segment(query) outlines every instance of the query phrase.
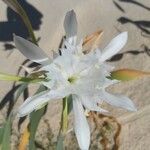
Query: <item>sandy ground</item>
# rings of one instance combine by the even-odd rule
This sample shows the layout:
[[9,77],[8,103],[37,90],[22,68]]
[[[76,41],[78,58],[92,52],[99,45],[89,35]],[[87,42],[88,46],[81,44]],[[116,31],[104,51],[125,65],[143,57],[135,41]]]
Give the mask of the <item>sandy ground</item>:
[[[65,14],[68,10],[74,9],[78,18],[78,33],[79,39],[84,36],[100,29],[102,29],[104,32],[100,46],[102,48],[116,35],[120,32],[127,31],[129,35],[128,42],[122,50],[116,60],[113,59],[110,63],[116,65],[116,69],[122,68],[139,69],[145,71],[150,71],[150,0],[129,0],[131,1],[123,0],[114,0],[116,1],[108,0],[62,0],[64,1],[56,0],[55,1],[49,0],[45,0],[41,1],[37,0],[31,0],[27,2],[31,4],[43,14],[42,23],[39,30],[35,32],[37,37],[41,37],[39,43],[40,47],[44,49],[47,54],[50,55],[52,50],[56,50],[64,34],[63,25],[63,21]],[[150,111],[150,94],[149,90],[150,78],[145,77],[145,78],[130,82],[121,83],[111,88],[112,91],[122,93],[130,97],[134,102],[138,109],[138,112],[134,113],[128,112],[121,109],[112,108],[108,106],[108,108],[119,121],[122,125],[122,131],[120,135],[120,143],[119,150],[148,150],[150,146],[149,139],[150,141],[150,119],[149,115]],[[16,74],[20,64],[26,59],[15,49],[6,51],[4,47],[4,42],[13,43],[6,41],[0,41],[0,49],[1,53],[0,58],[0,71],[8,73]],[[55,126],[54,131],[58,129],[59,125],[60,111],[61,107],[59,102],[53,102],[49,104],[49,108],[44,118],[47,119],[51,126]],[[11,88],[12,84],[7,82],[0,82],[0,99],[2,100],[6,94]],[[6,15],[6,6],[0,1],[0,23],[9,21]],[[2,121],[5,116],[5,111],[3,108],[1,111]],[[37,88],[32,85],[33,90]],[[32,94],[34,90],[30,93]],[[22,103],[20,99],[20,103]]]

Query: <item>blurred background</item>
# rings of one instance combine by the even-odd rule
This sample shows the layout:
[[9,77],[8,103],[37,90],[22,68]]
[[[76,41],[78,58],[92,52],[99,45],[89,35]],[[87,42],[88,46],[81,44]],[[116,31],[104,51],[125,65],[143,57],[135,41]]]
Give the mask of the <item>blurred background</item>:
[[[125,68],[136,69],[144,71],[150,71],[150,0],[82,0],[41,0],[43,1],[35,0],[19,0],[19,2],[26,11],[32,24],[35,34],[38,39],[39,46],[49,55],[52,55],[52,50],[57,51],[62,38],[64,35],[63,22],[66,12],[72,9],[74,9],[77,15],[78,23],[78,40],[96,31],[101,30],[104,32],[99,46],[101,49],[115,36],[121,32],[126,31],[128,32],[128,42],[121,52],[109,60],[109,63],[114,64],[117,69]],[[119,150],[148,150],[150,146],[149,139],[150,141],[150,86],[150,79],[146,77],[141,79],[130,82],[119,83],[118,85],[113,86],[110,90],[114,92],[123,93],[130,97],[134,102],[138,109],[138,112],[134,113],[126,112],[125,110],[113,108],[109,106],[106,106],[118,120],[121,125],[122,130],[119,134]],[[14,33],[27,39],[29,38],[27,30],[19,16],[14,11],[9,8],[1,1],[0,2],[1,9],[0,10],[0,72],[15,74],[17,74],[19,68],[26,59],[23,55],[20,54],[18,50],[16,50],[13,42],[13,38],[12,34]],[[50,142],[47,136],[47,131],[54,133],[58,132],[61,108],[60,102],[51,102],[45,115],[41,121],[37,135],[37,149],[48,149],[45,145]],[[0,124],[7,117],[8,109],[11,109],[11,100],[13,100],[13,93],[17,87],[10,82],[0,82]],[[12,149],[16,150],[17,141],[21,130],[13,129],[12,145]],[[24,98],[28,95],[32,95],[37,87],[32,85],[30,88],[30,92],[20,98],[20,100],[15,107],[17,108],[22,102]],[[102,149],[110,150],[113,149],[108,146]],[[75,146],[67,149],[79,149]],[[94,150],[99,148],[93,146],[91,149]]]

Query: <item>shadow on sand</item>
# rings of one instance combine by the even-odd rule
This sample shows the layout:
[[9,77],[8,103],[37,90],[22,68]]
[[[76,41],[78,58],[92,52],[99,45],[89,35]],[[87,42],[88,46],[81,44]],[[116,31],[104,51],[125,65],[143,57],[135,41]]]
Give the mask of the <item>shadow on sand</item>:
[[150,11],[150,7],[147,6],[135,0],[119,0],[120,2],[124,2],[134,4],[149,11]]
[[149,56],[150,56],[150,48],[147,46],[143,44],[141,47],[142,50],[131,50],[121,53],[114,55],[110,60],[109,58],[108,62],[112,62],[121,60],[124,56],[125,55],[127,54],[136,55],[134,56],[145,53],[146,54]]
[[138,28],[143,32],[147,34],[150,34],[150,21],[144,20],[139,20],[135,21],[130,19],[126,17],[120,17],[117,21],[121,23],[121,24],[125,24],[130,23],[134,25]]
[[[0,40],[1,42],[5,42],[5,50],[10,50],[14,48],[15,47],[8,42],[14,41],[13,40],[13,33],[22,37],[26,39],[30,37],[29,36],[27,29],[24,24],[19,15],[11,9],[8,6],[7,11],[7,21],[1,22],[0,23]],[[31,22],[34,31],[35,30],[39,30],[42,23],[41,19],[42,19],[43,16],[41,12],[36,9],[35,7],[30,4],[25,0],[19,0],[20,5],[23,7],[27,14]],[[6,43],[7,42],[9,43]]]

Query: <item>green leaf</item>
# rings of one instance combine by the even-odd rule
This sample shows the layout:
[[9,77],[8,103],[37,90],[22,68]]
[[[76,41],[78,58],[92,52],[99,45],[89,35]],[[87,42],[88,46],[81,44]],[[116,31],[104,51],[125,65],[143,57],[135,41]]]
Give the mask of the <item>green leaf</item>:
[[64,136],[62,135],[65,135],[68,128],[68,116],[71,111],[72,111],[73,105],[72,97],[70,94],[70,96],[63,98],[63,107],[61,119],[61,125],[57,140],[56,150],[63,150],[63,146]]
[[62,134],[60,134],[57,140],[56,150],[63,150],[63,146],[64,136],[63,138]]
[[71,95],[67,97],[68,99],[67,103],[68,101],[68,116],[71,111],[72,111],[73,107],[73,103],[72,96]]
[[4,129],[4,123],[0,128],[0,146],[1,144],[3,139]]
[[127,69],[122,69],[118,70],[111,72],[111,76],[107,78],[114,79],[123,81],[127,81],[139,78],[140,77],[146,76],[150,76],[150,72],[145,72],[137,70]]
[[7,74],[3,73],[0,72],[0,80],[7,81],[17,81],[30,83],[34,83],[43,81],[47,81],[43,78],[38,78],[24,77],[12,75]]
[[62,130],[63,134],[65,134],[67,130],[68,126],[68,97],[64,97],[66,98],[63,98],[63,106],[62,119],[61,126],[62,124]]
[[[29,145],[29,150],[33,150],[37,149],[35,147],[35,142],[34,144],[35,140],[35,137],[36,131],[38,127],[40,121],[42,117],[43,116],[46,109],[46,106],[36,111],[31,113],[30,118],[29,130],[30,134]],[[37,91],[36,93],[38,93],[46,90],[46,87],[42,86],[40,86],[40,87]]]
[[22,83],[18,89],[17,88],[17,92],[14,99],[16,102],[17,100],[27,87],[28,85],[28,83]]
[[0,149],[3,150],[10,150],[11,148],[10,144],[11,142],[11,133],[12,123],[12,119],[11,114],[10,116],[6,122],[5,121],[4,129],[3,134],[2,132],[3,137],[1,141],[2,141]]

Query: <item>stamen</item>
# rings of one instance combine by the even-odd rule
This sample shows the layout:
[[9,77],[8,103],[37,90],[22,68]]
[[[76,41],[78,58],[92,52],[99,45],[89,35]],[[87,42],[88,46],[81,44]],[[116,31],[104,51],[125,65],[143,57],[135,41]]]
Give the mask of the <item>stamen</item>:
[[73,77],[69,77],[68,80],[70,83],[74,83],[75,82],[77,78],[72,76]]

